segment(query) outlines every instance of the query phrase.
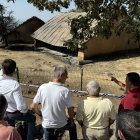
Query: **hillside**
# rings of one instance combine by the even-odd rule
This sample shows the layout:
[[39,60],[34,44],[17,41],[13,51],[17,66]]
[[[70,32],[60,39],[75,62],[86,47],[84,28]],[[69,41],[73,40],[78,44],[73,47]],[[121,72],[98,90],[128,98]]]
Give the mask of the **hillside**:
[[[77,67],[68,64],[67,62],[66,64],[62,61],[62,58],[55,56],[46,52],[44,53],[38,51],[24,50],[14,51],[16,50],[10,50],[0,49],[0,61],[1,63],[4,59],[9,58],[13,59],[17,62],[17,66],[21,69],[26,69],[30,71],[30,73],[24,73],[24,76],[26,80],[29,78],[29,82],[28,83],[32,82],[31,77],[32,76],[36,76],[35,74],[37,74],[40,76],[35,79],[36,82],[37,80],[41,83],[42,83],[41,79],[48,77],[45,75],[41,75],[41,73],[43,74],[52,70],[52,67],[57,64],[63,64],[67,65],[69,72],[70,70],[69,79],[69,83],[75,86],[78,82],[78,89],[80,89],[80,82],[79,82],[81,70],[78,65]],[[107,78],[106,74],[109,72],[114,74],[115,76],[123,81],[125,80],[125,76],[127,72],[134,71],[138,71],[136,72],[140,73],[140,58],[139,53],[131,53],[133,54],[129,54],[111,58],[107,58],[103,56],[102,58],[93,60],[93,63],[83,65],[84,73],[84,81],[83,86],[84,84],[84,87],[88,80],[94,79],[100,82],[102,89],[106,92],[109,88],[114,94],[123,93],[124,92],[120,91],[118,86],[117,86],[108,79]],[[73,104],[75,109],[80,101],[86,97],[80,97],[74,96],[73,99]],[[117,110],[120,100],[114,98],[110,98],[115,105],[116,110]],[[81,129],[79,125],[77,123],[77,130],[79,139],[81,139],[82,138]],[[36,88],[34,91],[35,91],[32,95],[31,92],[32,92],[30,88],[25,90],[33,97],[36,92]],[[30,105],[32,101],[32,98],[27,98],[26,97],[26,102]],[[114,131],[115,128],[115,124],[111,126]],[[67,140],[68,138],[68,134],[66,133],[65,139]],[[40,125],[40,120],[38,117],[37,121]],[[111,138],[111,140],[115,140],[114,135]],[[34,74],[35,71],[36,73]]]
[[[64,64],[64,62],[63,62],[55,56],[48,53],[43,53],[35,51],[25,50],[18,51],[10,50],[0,49],[0,62],[1,62],[6,58],[10,58],[16,60],[18,67],[22,68],[31,69],[38,69],[38,67],[42,70],[44,71],[49,68],[57,64]],[[84,65],[83,67],[87,69],[91,69],[93,68],[98,70],[96,71],[100,70],[100,72],[107,71],[107,70],[114,71],[133,71],[138,70],[140,73],[140,53],[132,53],[134,54],[130,54],[119,57],[113,58],[113,60],[110,59],[112,58],[106,58],[98,59],[94,62],[89,64]],[[69,63],[68,65],[67,63],[66,65],[70,67]]]

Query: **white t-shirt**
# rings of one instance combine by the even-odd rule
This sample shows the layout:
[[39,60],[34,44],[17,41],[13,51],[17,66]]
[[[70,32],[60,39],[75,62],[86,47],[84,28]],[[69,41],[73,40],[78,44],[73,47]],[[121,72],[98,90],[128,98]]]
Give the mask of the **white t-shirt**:
[[19,84],[16,80],[15,78],[11,77],[5,77],[1,76],[0,79],[0,94],[3,94],[6,98],[8,103],[8,107],[6,111],[10,112],[14,112],[18,110],[19,111],[23,113],[26,113],[28,110],[28,108],[26,104],[22,95],[22,93],[21,88]]
[[67,123],[67,118],[65,114],[65,110],[66,106],[68,108],[72,106],[71,97],[68,89],[61,84],[59,83],[49,82],[49,83],[41,85],[38,90],[37,95],[35,97],[33,101],[36,104],[41,103],[42,107],[41,109],[42,113],[42,118],[43,118],[42,122],[42,126],[45,128],[60,128],[66,125]]

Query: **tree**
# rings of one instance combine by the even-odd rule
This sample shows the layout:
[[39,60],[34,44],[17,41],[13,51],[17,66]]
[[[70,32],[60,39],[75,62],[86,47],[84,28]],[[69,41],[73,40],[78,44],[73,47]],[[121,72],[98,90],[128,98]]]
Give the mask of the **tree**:
[[[86,12],[86,16],[80,16],[71,20],[71,25],[70,23],[71,28],[71,32],[73,36],[67,43],[65,44],[71,48],[73,46],[74,49],[85,42],[94,35],[95,36],[102,35],[100,36],[108,38],[113,34],[111,33],[116,33],[116,35],[119,35],[124,31],[132,34],[136,41],[140,41],[140,0],[28,0],[29,3],[31,3],[40,10],[48,10],[52,12],[55,11],[60,11],[62,7],[68,8],[70,6],[70,2],[74,2],[76,6],[76,8],[78,8],[82,9],[82,11]],[[92,26],[93,21],[97,21],[96,26]],[[117,25],[115,24],[117,21]]]
[[8,34],[17,26],[17,22],[16,22],[14,17],[13,16],[13,12],[11,11],[7,11],[5,6],[4,8],[4,6],[0,4],[0,35],[2,38],[3,43],[4,41],[5,46],[8,46],[8,42],[7,39]]

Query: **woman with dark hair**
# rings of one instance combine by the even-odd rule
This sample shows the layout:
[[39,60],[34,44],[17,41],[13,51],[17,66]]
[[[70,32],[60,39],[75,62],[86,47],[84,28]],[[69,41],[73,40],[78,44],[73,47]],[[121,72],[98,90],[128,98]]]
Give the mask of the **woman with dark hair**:
[[7,125],[9,124],[5,121],[4,120],[3,118],[6,111],[7,106],[7,102],[5,97],[1,94],[0,95],[0,140],[21,140],[21,138],[19,134],[14,127]]

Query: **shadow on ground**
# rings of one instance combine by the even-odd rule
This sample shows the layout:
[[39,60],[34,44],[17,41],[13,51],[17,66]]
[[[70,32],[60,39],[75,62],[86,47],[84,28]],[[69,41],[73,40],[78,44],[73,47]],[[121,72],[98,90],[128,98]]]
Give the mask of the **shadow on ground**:
[[2,45],[0,46],[1,48],[13,51],[34,51],[34,47],[33,44],[9,44],[9,45],[5,47],[5,46]]
[[80,65],[82,65],[95,62],[100,62],[111,61],[115,60],[113,61],[121,59],[127,59],[140,56],[140,49],[135,49],[133,50],[121,51],[108,54],[103,54],[91,57],[86,59],[87,60],[80,61]]

